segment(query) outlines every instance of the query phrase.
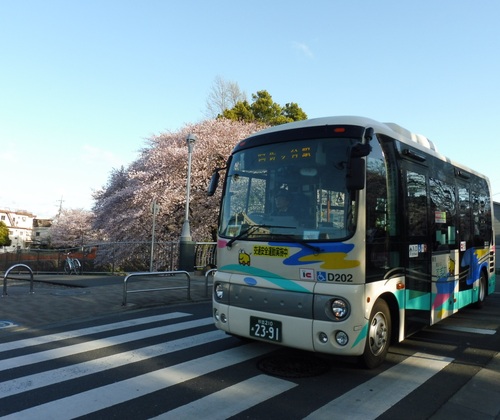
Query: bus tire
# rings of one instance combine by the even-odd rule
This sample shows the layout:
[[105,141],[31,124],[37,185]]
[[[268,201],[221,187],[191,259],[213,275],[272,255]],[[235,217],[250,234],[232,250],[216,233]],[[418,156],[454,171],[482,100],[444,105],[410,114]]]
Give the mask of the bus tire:
[[390,345],[391,329],[391,318],[389,308],[387,304],[383,299],[378,299],[372,309],[369,322],[366,342],[364,352],[360,359],[361,365],[366,368],[371,369],[378,367],[384,362]]
[[474,307],[478,309],[482,308],[487,294],[487,280],[484,271],[481,271],[481,272],[478,284],[478,300],[474,303]]

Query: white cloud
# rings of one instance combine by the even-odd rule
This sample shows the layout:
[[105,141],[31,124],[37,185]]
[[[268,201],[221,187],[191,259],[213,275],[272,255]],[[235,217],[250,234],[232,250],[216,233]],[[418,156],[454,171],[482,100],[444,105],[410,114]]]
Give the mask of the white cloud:
[[294,49],[295,49],[302,53],[302,54],[308,58],[314,58],[314,54],[313,53],[307,44],[300,42],[294,42],[293,45]]

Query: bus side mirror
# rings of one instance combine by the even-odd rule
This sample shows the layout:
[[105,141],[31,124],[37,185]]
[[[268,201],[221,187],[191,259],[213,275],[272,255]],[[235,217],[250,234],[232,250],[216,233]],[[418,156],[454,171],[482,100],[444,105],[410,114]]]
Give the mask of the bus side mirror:
[[352,157],[349,162],[347,170],[346,179],[346,186],[347,190],[352,191],[360,190],[364,189],[365,185],[365,162],[362,158],[358,157]]
[[218,170],[217,171],[213,173],[211,178],[210,183],[208,188],[207,193],[208,196],[212,196],[214,195],[216,190],[217,190],[218,185],[220,176]]

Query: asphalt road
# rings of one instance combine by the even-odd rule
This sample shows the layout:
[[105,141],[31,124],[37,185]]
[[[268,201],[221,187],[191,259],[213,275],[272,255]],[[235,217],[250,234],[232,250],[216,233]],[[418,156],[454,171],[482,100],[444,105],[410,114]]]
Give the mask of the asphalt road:
[[[489,296],[482,310],[467,308],[437,325],[430,327],[391,347],[386,363],[376,370],[359,369],[354,361],[283,348],[265,343],[244,342],[215,330],[212,323],[210,300],[203,299],[204,283],[202,277],[193,281],[193,293],[200,300],[188,302],[184,291],[133,294],[127,307],[120,304],[123,279],[75,279],[69,281],[92,283],[75,287],[51,283],[36,286],[34,294],[28,294],[26,284],[12,285],[7,296],[0,301],[1,318],[10,316],[16,325],[0,330],[0,415],[17,414],[20,418],[41,417],[67,418],[79,415],[95,418],[150,418],[168,412],[165,418],[241,418],[266,419],[271,417],[293,419],[309,418],[450,419],[498,419],[500,411],[500,293]],[[91,308],[100,298],[98,310],[81,315],[79,307]],[[6,310],[17,307],[19,316]],[[45,302],[45,307],[33,304]]]

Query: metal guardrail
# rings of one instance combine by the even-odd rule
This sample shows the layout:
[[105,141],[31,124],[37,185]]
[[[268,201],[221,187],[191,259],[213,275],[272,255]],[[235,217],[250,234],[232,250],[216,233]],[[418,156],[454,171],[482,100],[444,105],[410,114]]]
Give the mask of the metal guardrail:
[[208,293],[209,287],[214,283],[210,284],[209,283],[209,279],[208,281],[210,274],[212,277],[216,274],[214,273],[218,270],[216,268],[208,270],[205,274],[205,297],[208,297]]
[[[126,276],[124,280],[123,291],[123,295],[122,306],[126,306],[127,302],[127,295],[130,293],[135,293],[148,292],[168,290],[172,290],[187,289],[187,299],[190,300],[191,280],[190,274],[186,271],[163,271],[161,272],[139,272],[130,274]],[[187,286],[173,286],[157,288],[141,289],[131,290],[127,290],[127,283],[129,278],[143,276],[143,277],[160,276],[170,276],[178,274],[186,275],[187,279]]]
[[24,264],[15,264],[6,271],[3,277],[4,277],[3,282],[3,295],[1,296],[6,296],[8,295],[7,290],[7,279],[10,273],[13,269],[18,269],[23,268],[28,270],[30,274],[30,294],[34,293],[33,289],[33,285],[34,279],[33,272],[29,266]]

